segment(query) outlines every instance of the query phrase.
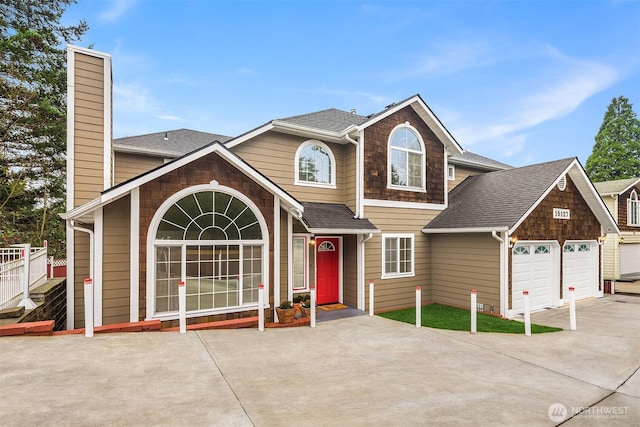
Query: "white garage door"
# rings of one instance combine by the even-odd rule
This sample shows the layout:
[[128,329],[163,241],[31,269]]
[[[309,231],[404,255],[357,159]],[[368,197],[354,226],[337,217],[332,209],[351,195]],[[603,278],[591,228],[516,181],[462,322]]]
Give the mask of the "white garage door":
[[597,242],[584,241],[582,242],[566,242],[563,248],[563,298],[566,304],[569,299],[569,287],[574,287],[576,300],[596,296],[598,279],[598,263],[599,263]]
[[512,251],[512,305],[514,314],[524,312],[522,290],[528,290],[531,310],[537,310],[553,306],[553,293],[559,278],[554,267],[555,252],[554,247],[555,242],[529,242],[523,241],[516,243]]
[[620,275],[640,273],[640,244],[621,244],[620,247]]

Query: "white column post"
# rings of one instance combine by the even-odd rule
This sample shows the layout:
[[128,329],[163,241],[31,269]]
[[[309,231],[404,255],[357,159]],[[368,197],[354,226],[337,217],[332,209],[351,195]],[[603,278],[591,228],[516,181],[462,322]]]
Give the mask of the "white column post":
[[50,266],[49,269],[49,278],[53,278],[54,276],[54,265],[55,261],[54,256],[50,256],[49,259]]
[[615,282],[613,279],[611,282],[611,295],[615,295]]
[[477,332],[477,292],[474,288],[471,291],[471,305],[470,309],[471,317],[471,334],[476,334]]
[[525,334],[527,336],[531,336],[531,327],[530,314],[529,291],[524,289],[523,294],[524,312]]
[[265,317],[264,306],[264,284],[259,284],[258,289],[258,303],[259,307],[258,312],[258,330],[261,332],[265,331],[264,330]]
[[369,315],[371,318],[374,314],[374,281],[370,279],[369,284]]
[[30,292],[29,288],[30,284],[30,256],[31,248],[30,244],[25,244],[23,245],[19,245],[23,247],[21,254],[24,261],[22,282],[23,286],[23,296],[22,300],[18,304],[18,306],[23,306],[27,309],[33,309],[38,306],[30,299]]
[[186,289],[184,280],[178,283],[179,313],[179,330],[181,334],[186,334]]
[[421,327],[421,305],[422,307],[421,300],[421,286],[416,286],[416,327],[419,328]]
[[310,298],[311,310],[310,327],[315,328],[316,324],[316,288],[315,284],[314,284],[310,286]]
[[570,330],[575,331],[576,329],[576,321],[575,300],[575,288],[573,287],[569,287],[569,300],[570,322]]
[[84,294],[85,328],[85,337],[93,337],[94,331],[94,302],[93,298],[94,294],[93,289],[93,280],[90,278],[84,278]]

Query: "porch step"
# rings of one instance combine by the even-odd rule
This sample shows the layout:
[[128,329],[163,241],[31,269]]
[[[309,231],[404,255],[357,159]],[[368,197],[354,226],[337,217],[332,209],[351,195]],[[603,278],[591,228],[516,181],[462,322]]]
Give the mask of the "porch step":
[[21,317],[25,312],[25,307],[23,306],[19,306],[21,307],[13,307],[0,310],[0,319],[4,319],[17,318]]
[[[258,324],[258,316],[253,317],[249,317],[204,323],[187,325],[187,330],[198,330],[221,329],[228,329],[251,328],[257,328]],[[179,331],[179,327],[162,328],[161,332],[172,332]]]

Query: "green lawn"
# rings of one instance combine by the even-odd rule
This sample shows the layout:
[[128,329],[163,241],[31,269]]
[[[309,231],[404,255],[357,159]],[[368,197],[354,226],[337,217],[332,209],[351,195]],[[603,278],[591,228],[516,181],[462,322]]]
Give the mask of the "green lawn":
[[[470,331],[470,311],[436,304],[432,304],[422,307],[421,318],[422,326],[442,329],[466,331]],[[486,314],[481,313],[477,313],[477,332],[491,332],[524,334],[524,323],[519,321],[509,320]],[[378,314],[383,317],[415,325],[415,307],[406,309]],[[531,324],[531,333],[555,332],[563,329],[533,324]]]

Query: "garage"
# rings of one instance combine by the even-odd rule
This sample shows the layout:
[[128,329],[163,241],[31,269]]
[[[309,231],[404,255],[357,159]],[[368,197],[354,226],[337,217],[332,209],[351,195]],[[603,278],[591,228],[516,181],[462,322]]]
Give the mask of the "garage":
[[620,245],[620,274],[621,276],[640,273],[640,244],[638,243],[630,244],[626,243]]
[[514,314],[524,313],[523,290],[529,290],[530,306],[532,311],[557,306],[559,283],[558,267],[559,263],[558,250],[559,246],[556,241],[543,241],[539,242],[527,241],[520,241],[515,244],[512,250],[512,305]]
[[569,287],[574,287],[576,300],[593,297],[596,296],[598,286],[598,273],[599,269],[598,244],[594,241],[567,241],[563,247],[563,298],[566,304],[569,298]]

